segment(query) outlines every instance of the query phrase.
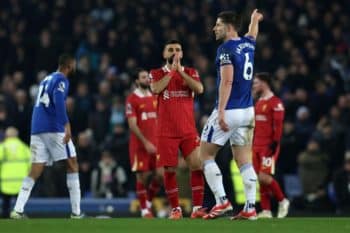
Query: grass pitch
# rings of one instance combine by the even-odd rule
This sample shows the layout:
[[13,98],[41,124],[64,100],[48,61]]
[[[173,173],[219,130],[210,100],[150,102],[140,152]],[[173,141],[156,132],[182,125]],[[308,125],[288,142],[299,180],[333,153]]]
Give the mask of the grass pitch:
[[92,218],[79,220],[63,219],[38,219],[16,220],[0,220],[0,233],[20,233],[24,232],[39,233],[76,233],[80,232],[85,233],[137,233],[193,233],[197,232],[202,233],[224,233],[228,232],[241,233],[321,233],[350,233],[350,218],[294,218],[248,221],[231,221],[227,219],[207,220],[196,220],[186,219],[174,221],[163,219],[148,220],[137,218],[94,219]]

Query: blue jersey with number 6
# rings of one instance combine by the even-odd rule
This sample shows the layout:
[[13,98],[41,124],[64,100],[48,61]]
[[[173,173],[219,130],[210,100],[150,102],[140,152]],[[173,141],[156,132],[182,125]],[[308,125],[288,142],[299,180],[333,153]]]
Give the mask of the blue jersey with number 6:
[[65,100],[68,94],[69,83],[67,78],[63,74],[59,72],[54,72],[49,75],[43,80],[41,81],[35,105],[33,109],[31,129],[31,134],[47,133],[54,132],[64,132],[64,125],[68,122],[68,118],[65,105]]
[[[228,40],[218,47],[217,51],[216,60],[217,80],[216,84],[219,91],[220,80],[221,82],[220,69],[221,66],[230,65],[234,66],[234,74],[232,88],[230,96],[227,105],[225,109],[235,109],[239,108],[241,109],[253,106],[253,100],[251,91],[253,74],[254,55],[255,45],[255,40],[251,37],[244,36],[240,38]],[[216,109],[218,106],[218,90],[217,94],[216,105]]]

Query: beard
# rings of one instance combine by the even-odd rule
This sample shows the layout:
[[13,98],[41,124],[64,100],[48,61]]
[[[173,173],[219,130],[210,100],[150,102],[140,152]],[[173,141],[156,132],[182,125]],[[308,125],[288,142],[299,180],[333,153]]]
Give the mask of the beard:
[[149,89],[150,85],[148,84],[139,83],[139,87],[142,89]]
[[168,58],[167,59],[168,64],[172,64],[173,62],[173,60],[175,56],[175,54],[174,54]]

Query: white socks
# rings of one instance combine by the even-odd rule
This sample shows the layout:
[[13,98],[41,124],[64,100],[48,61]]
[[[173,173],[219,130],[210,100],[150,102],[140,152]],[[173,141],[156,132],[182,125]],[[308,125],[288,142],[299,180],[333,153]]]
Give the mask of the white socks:
[[35,183],[35,182],[31,177],[28,177],[24,178],[21,189],[18,195],[17,200],[15,205],[14,210],[19,213],[23,213],[24,211],[24,207],[27,202],[29,197],[31,193],[31,191]]
[[71,203],[72,213],[76,215],[80,215],[81,214],[80,207],[81,194],[80,187],[79,177],[78,173],[68,173],[67,176],[67,187],[69,192],[70,198]]
[[204,162],[204,174],[207,182],[216,199],[216,204],[221,204],[225,199],[226,201],[226,194],[224,189],[222,176],[221,172],[219,168],[214,160],[207,160],[205,161]]
[[246,200],[245,206],[244,207],[244,211],[249,212],[255,209],[256,193],[256,185],[257,177],[255,172],[251,163],[246,163],[248,164],[245,164],[240,167],[240,171],[243,181],[244,185],[244,189]]

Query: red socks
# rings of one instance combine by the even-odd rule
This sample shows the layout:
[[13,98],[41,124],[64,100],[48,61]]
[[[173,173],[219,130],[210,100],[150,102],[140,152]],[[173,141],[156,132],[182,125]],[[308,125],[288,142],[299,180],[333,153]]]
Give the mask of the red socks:
[[270,195],[269,186],[263,185],[261,185],[260,188],[260,196],[261,200],[260,201],[260,205],[262,210],[271,210]]
[[274,178],[269,186],[269,188],[272,193],[275,198],[276,196],[276,198],[278,202],[282,201],[285,197],[279,185],[275,179]]
[[147,196],[147,192],[144,186],[141,182],[137,182],[136,180],[136,192],[138,199],[139,200],[141,209],[145,209],[147,208],[146,204]]
[[203,205],[204,187],[204,182],[203,173],[201,170],[191,171],[191,179],[192,197],[192,202],[193,206],[201,206]]
[[278,202],[282,201],[285,197],[278,183],[274,178],[271,183],[268,185],[261,185],[260,188],[260,195],[261,199],[260,204],[262,209],[265,210],[271,210],[270,198],[272,194],[275,198],[276,198]]
[[180,207],[179,206],[179,202],[178,187],[176,177],[176,172],[172,172],[164,171],[164,185],[168,200],[172,208]]
[[152,201],[155,196],[159,191],[160,190],[160,186],[159,182],[155,179],[153,179],[150,184],[149,186],[148,193],[148,201],[152,202]]

